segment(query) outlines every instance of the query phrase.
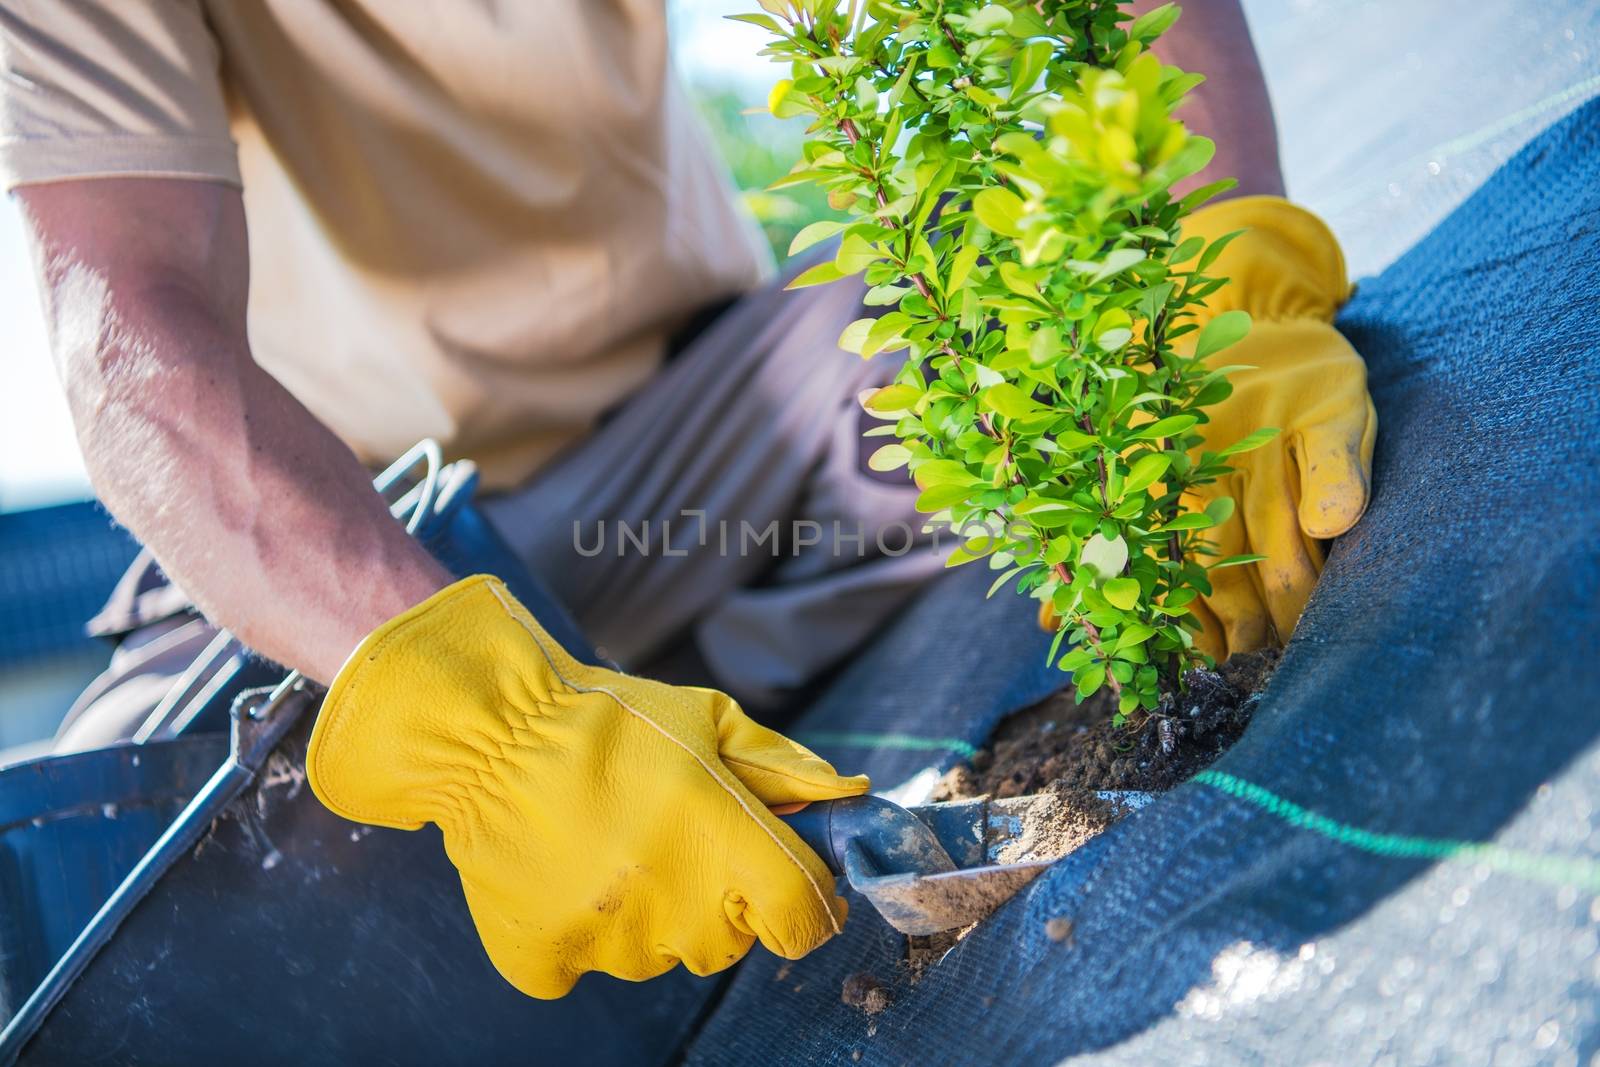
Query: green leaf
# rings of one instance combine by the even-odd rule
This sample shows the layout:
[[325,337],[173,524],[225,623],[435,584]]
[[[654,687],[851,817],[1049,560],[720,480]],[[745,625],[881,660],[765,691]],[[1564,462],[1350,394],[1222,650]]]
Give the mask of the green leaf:
[[1082,509],[1076,505],[1066,501],[1050,499],[1031,494],[1012,508],[1016,515],[1031,515],[1042,512],[1067,511],[1074,513],[1082,513]]
[[1084,543],[1079,559],[1079,568],[1090,570],[1100,577],[1109,577],[1119,574],[1128,561],[1129,551],[1125,540],[1120,535],[1114,539],[1107,539],[1097,532]]
[[997,592],[1009,581],[1024,571],[1029,569],[1035,564],[1027,564],[1009,569],[1000,574],[991,585],[986,593],[986,597],[991,597]]
[[800,167],[772,181],[766,186],[767,190],[774,191],[797,185],[817,183],[823,179],[826,173],[813,168]]
[[913,386],[901,383],[897,383],[880,388],[867,397],[863,406],[874,413],[891,415],[908,411],[921,397],[921,392]]
[[1091,696],[1103,686],[1107,670],[1103,664],[1093,664],[1073,674],[1073,680],[1076,690],[1077,698],[1080,702]]
[[1228,557],[1215,563],[1209,564],[1207,570],[1213,570],[1263,561],[1269,558],[1265,555],[1253,554],[1243,554]]
[[1166,3],[1142,14],[1128,27],[1127,34],[1130,39],[1146,43],[1158,37],[1173,25],[1182,13],[1176,3]]
[[1120,632],[1113,650],[1113,654],[1143,643],[1156,633],[1155,628],[1144,623],[1134,622],[1126,625]]
[[963,246],[953,259],[946,287],[946,293],[953,293],[962,287],[980,255],[980,249],[975,242]]
[[884,254],[867,241],[853,233],[845,237],[833,262],[841,275],[846,276],[856,274],[884,258]]
[[787,36],[785,32],[777,20],[766,14],[733,14],[725,16],[729,20],[748,23],[766,29],[775,34]]
[[[987,543],[978,542],[978,538],[956,547],[947,558],[944,565],[947,569],[990,556],[999,544],[993,539],[987,539]],[[976,541],[978,546],[974,547]]]
[[1218,497],[1210,501],[1205,508],[1205,513],[1215,526],[1225,524],[1233,515],[1235,510],[1235,501],[1230,497]]
[[1201,252],[1205,245],[1204,239],[1198,236],[1189,236],[1177,245],[1171,254],[1169,261],[1172,265],[1182,264]]
[[1037,286],[1028,273],[1011,261],[1002,261],[997,268],[1002,282],[1013,292],[1030,300],[1038,300],[1040,295]]
[[1170,607],[1176,608],[1188,605],[1199,596],[1199,591],[1192,587],[1181,587],[1171,592],[1165,599],[1165,603]]
[[934,459],[921,462],[916,469],[913,476],[916,483],[920,488],[927,489],[936,485],[955,484],[971,487],[980,484],[979,480],[959,461],[947,459]]
[[803,97],[793,92],[794,84],[790,79],[783,79],[774,84],[768,98],[768,109],[773,116],[781,119],[811,113],[811,109],[806,103]]
[[911,452],[902,444],[889,444],[878,449],[868,458],[868,467],[874,471],[887,472],[898,469],[906,465],[911,457]]
[[1053,361],[1061,354],[1062,342],[1059,330],[1052,326],[1046,325],[1037,330],[1029,339],[1028,352],[1029,362],[1034,366],[1042,366]]
[[827,283],[839,280],[845,276],[838,269],[832,261],[817,264],[803,272],[792,280],[785,286],[785,290],[793,290]]
[[816,244],[841,232],[849,223],[835,220],[824,220],[811,223],[800,230],[790,244],[788,254],[792,256]]
[[891,312],[878,319],[873,327],[867,333],[860,350],[860,355],[864,358],[870,358],[880,352],[904,347],[906,342],[900,333],[910,325],[909,317],[899,312]]
[[1159,454],[1146,454],[1134,463],[1123,485],[1123,495],[1131,494],[1145,489],[1167,472],[1171,462],[1169,455]]
[[875,113],[877,109],[878,95],[876,87],[868,77],[858,77],[856,81],[855,104],[860,111],[870,114]]
[[1101,443],[1099,436],[1087,434],[1075,429],[1066,428],[1055,431],[1055,440],[1057,444],[1064,448],[1076,450],[1096,446]]
[[1141,594],[1141,589],[1137,580],[1130,577],[1118,577],[1106,581],[1101,591],[1106,600],[1119,609],[1130,610],[1137,604]]
[[1114,308],[1101,314],[1096,326],[1095,342],[1104,350],[1114,352],[1125,346],[1132,337],[1131,318],[1126,310],[1119,308]]
[[863,345],[869,332],[877,324],[877,319],[868,317],[854,320],[846,326],[838,338],[837,345],[843,351],[856,354],[860,354]]
[[1275,428],[1264,428],[1255,431],[1235,443],[1224,448],[1217,453],[1218,457],[1223,457],[1248,452],[1265,445],[1276,437],[1280,431]]
[[871,287],[864,296],[863,303],[868,306],[889,306],[898,304],[905,295],[912,291],[910,287],[885,284]]
[[1022,390],[1015,385],[1008,382],[985,389],[981,395],[983,405],[1003,416],[1010,418],[1026,418],[1040,412],[1041,408]]
[[1138,428],[1131,436],[1133,440],[1148,440],[1174,436],[1185,432],[1198,423],[1198,417],[1191,415],[1174,415]]
[[1249,331],[1251,323],[1249,314],[1241,310],[1232,310],[1220,314],[1207,323],[1201,331],[1196,346],[1194,358],[1204,359],[1242,339]]
[[906,63],[902,72],[890,92],[888,101],[892,112],[898,113],[900,104],[909,86],[917,65],[919,56],[912,54]]
[[1139,248],[1119,248],[1110,252],[1089,279],[1091,284],[1103,281],[1127,269],[1145,258],[1145,253]]
[[1012,12],[1013,18],[1008,28],[1013,37],[1026,38],[1048,36],[1054,32],[1049,24],[1045,22],[1042,16],[1027,6],[1022,6]]
[[1178,516],[1172,521],[1165,525],[1159,532],[1178,532],[1192,530],[1207,529],[1214,525],[1212,520],[1207,514],[1186,513]]
[[1180,211],[1186,215],[1216,196],[1237,186],[1237,180],[1229,178],[1210,183],[1194,190],[1185,195],[1179,203]]
[[999,4],[988,4],[969,17],[966,24],[966,31],[973,36],[982,36],[991,34],[1008,27],[1012,20],[1011,12],[1005,7]]
[[1010,89],[1013,97],[1025,93],[1031,89],[1045,69],[1052,52],[1051,42],[1044,40],[1030,42],[1020,49],[1012,60],[1011,66]]
[[1196,265],[1196,270],[1202,272],[1208,269],[1219,257],[1229,244],[1246,231],[1240,230],[1222,235],[1208,244]]
[[1013,238],[1022,236],[1019,221],[1025,210],[1024,202],[1014,193],[1003,188],[987,188],[974,195],[972,203],[973,211],[979,222],[994,232]]
[[1215,155],[1215,143],[1206,137],[1190,136],[1173,157],[1158,166],[1152,174],[1153,179],[1164,185],[1170,185],[1203,169]]
[[953,484],[942,484],[930,488],[921,493],[916,500],[914,506],[917,511],[925,513],[937,512],[951,506],[964,502],[973,491],[972,487]]

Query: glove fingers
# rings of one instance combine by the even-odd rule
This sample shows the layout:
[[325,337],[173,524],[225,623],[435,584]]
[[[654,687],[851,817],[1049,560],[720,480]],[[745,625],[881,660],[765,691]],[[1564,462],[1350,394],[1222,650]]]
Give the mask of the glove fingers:
[[[754,937],[771,951],[786,958],[798,959],[843,929],[847,906],[834,892],[835,878],[820,858],[792,830],[752,796],[731,799],[742,809],[727,837],[733,889],[723,896],[723,913],[736,931]],[[741,769],[730,763],[727,768],[740,776]],[[750,727],[761,728],[745,719]]]
[[462,880],[464,896],[479,936],[492,964],[507,982],[526,995],[543,1000],[559,999],[569,992],[584,972],[592,969],[593,940],[570,938],[564,941],[560,952],[540,942],[533,930],[495,902],[493,895],[480,889],[464,874]]
[[733,926],[720,909],[713,909],[710,913],[714,918],[716,928],[708,927],[697,936],[683,943],[681,947],[661,946],[658,950],[663,957],[681,961],[685,968],[697,976],[704,977],[721,972],[744,958],[755,942],[754,936]]
[[799,959],[842,930],[848,911],[846,901],[833,895],[831,875],[818,896],[818,886],[799,879],[798,872],[795,878],[768,879],[756,888],[728,895],[724,901],[724,914],[735,929],[752,935],[773,953],[787,959]]
[[1375,441],[1376,420],[1371,401],[1367,401],[1337,419],[1306,427],[1289,444],[1298,466],[1300,488],[1298,512],[1300,525],[1308,536],[1324,539],[1335,537],[1351,528],[1365,511],[1369,496],[1372,446]]
[[[1255,565],[1247,564],[1212,571],[1209,576],[1213,589],[1211,596],[1204,598],[1204,606],[1213,614],[1218,625],[1219,643],[1226,655],[1260,648],[1271,641],[1270,623]],[[1250,489],[1250,480],[1239,472],[1214,486],[1212,496],[1232,495],[1236,506],[1234,516],[1225,524],[1210,532],[1218,560],[1251,551],[1264,551],[1258,547],[1253,548],[1244,505]]]
[[863,775],[840,776],[831,765],[800,744],[752,720],[729,698],[722,696],[717,713],[720,756],[724,763],[761,802],[768,806],[833,799],[865,793],[871,785],[869,779]]
[[[1279,643],[1287,643],[1320,574],[1323,558],[1321,547],[1304,535],[1291,505],[1299,493],[1298,472],[1289,461],[1284,449],[1263,449],[1254,459],[1244,498],[1238,501],[1254,552],[1269,557],[1249,567],[1259,585],[1261,598]],[[1230,646],[1232,651],[1265,646],[1266,640],[1251,646]]]

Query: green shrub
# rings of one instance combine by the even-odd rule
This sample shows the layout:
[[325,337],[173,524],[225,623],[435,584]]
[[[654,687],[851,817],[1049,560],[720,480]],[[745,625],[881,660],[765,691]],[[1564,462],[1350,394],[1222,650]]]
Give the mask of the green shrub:
[[1201,78],[1161,64],[1147,48],[1179,15],[1170,3],[1129,23],[1111,0],[850,0],[761,0],[762,12],[734,17],[770,31],[769,55],[793,68],[769,95],[773,115],[811,119],[801,162],[773,187],[815,184],[850,218],[809,224],[794,240],[792,252],[837,236],[837,253],[796,278],[793,288],[864,274],[868,304],[889,310],[850,324],[839,343],[862,356],[908,348],[898,379],[864,401],[869,411],[897,421],[879,432],[895,437],[872,457],[879,470],[906,466],[922,491],[917,505],[964,537],[951,565],[983,558],[999,573],[990,594],[1009,583],[1054,607],[1058,629],[1050,656],[1073,675],[1079,700],[1109,685],[1122,715],[1156,708],[1162,686],[1176,688],[1183,668],[1205,658],[1194,648],[1191,603],[1210,589],[1207,570],[1260,558],[1213,559],[1203,532],[1231,517],[1232,500],[1185,514],[1182,493],[1227,473],[1226,456],[1266,442],[1274,431],[1261,431],[1224,450],[1200,452],[1206,406],[1229,396],[1228,369],[1210,358],[1249,329],[1243,312],[1220,314],[1176,350],[1173,343],[1195,331],[1193,308],[1226,281],[1205,274],[1229,236],[1208,245],[1180,233],[1185,214],[1234,183],[1218,182],[1177,198],[1171,188],[1209,163],[1213,144],[1189,133],[1171,113]]

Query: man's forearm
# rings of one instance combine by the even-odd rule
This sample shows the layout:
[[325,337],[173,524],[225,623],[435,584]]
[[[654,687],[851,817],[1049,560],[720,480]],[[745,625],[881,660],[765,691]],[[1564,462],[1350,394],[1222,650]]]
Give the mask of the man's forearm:
[[[111,512],[154,550],[163,566],[209,616],[260,652],[326,683],[364,634],[442,587],[449,579],[389,515],[354,455],[246,355],[227,353],[193,323],[180,340],[152,324],[125,340],[108,338],[99,354],[81,353],[74,361],[74,401],[91,476]],[[100,372],[84,373],[84,360],[92,360]]]
[[[1206,76],[1207,81],[1192,92],[1179,115],[1193,132],[1213,139],[1217,154],[1205,172],[1179,187],[1184,189],[1231,176],[1240,183],[1231,195],[1264,194],[1282,196],[1285,191],[1278,150],[1275,121],[1259,60],[1239,0],[1185,0],[1180,20],[1156,42],[1154,51],[1165,62]],[[1130,9],[1136,15],[1158,6],[1166,0],[1135,0]]]
[[47,317],[91,479],[110,511],[151,548],[166,571],[212,620],[230,629],[251,648],[322,681],[330,681],[350,651],[373,628],[440,589],[450,578],[393,520],[354,455],[249,356],[241,308],[185,274],[124,270],[93,263],[77,249],[44,246],[41,254]]

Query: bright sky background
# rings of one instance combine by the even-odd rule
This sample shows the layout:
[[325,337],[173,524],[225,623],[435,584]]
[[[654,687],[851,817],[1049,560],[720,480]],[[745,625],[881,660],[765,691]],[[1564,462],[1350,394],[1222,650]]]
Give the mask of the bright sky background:
[[[1600,91],[1600,5],[1590,0],[1405,0],[1244,0],[1276,109],[1290,194],[1327,218],[1344,243],[1353,276],[1375,273],[1421,236],[1537,131]],[[0,199],[0,511],[86,496],[88,491],[65,408],[48,359],[31,271],[14,202]],[[738,84],[759,104],[778,70],[756,55],[762,32],[721,18],[727,13],[755,8],[754,0],[669,0],[677,62],[687,80]]]

